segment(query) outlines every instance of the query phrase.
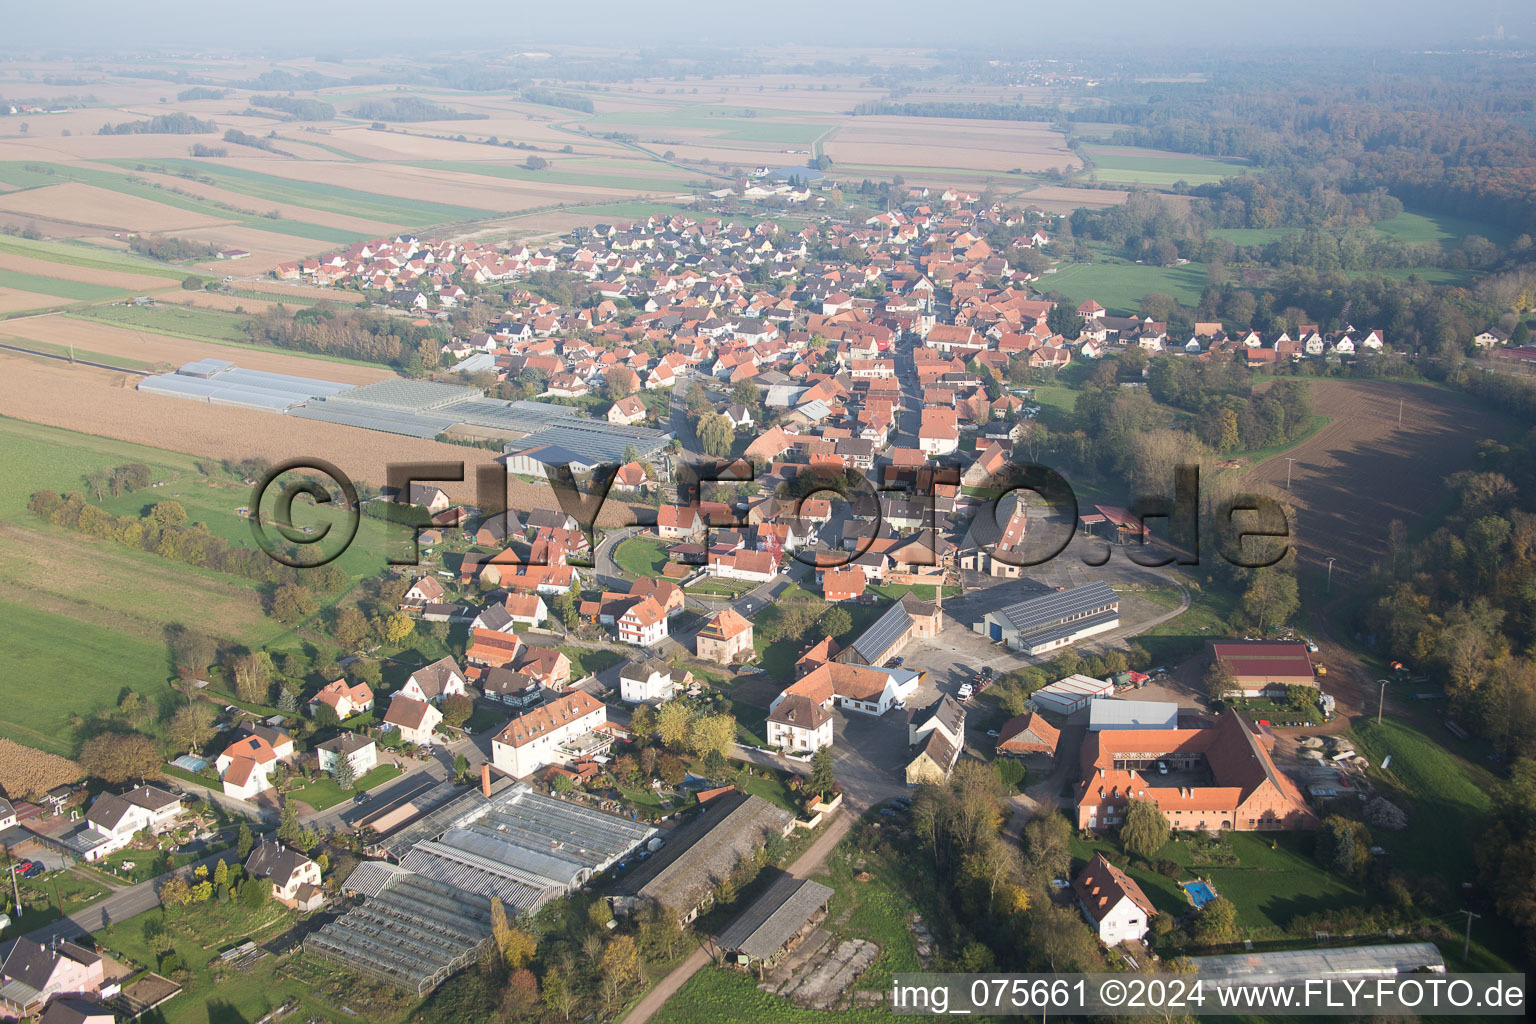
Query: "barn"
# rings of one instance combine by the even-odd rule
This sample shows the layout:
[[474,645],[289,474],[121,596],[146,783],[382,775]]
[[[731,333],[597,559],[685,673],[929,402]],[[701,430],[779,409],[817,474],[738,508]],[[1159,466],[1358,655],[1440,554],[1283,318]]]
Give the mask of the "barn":
[[1115,629],[1120,625],[1118,596],[1104,581],[1097,582],[1028,599],[987,612],[974,627],[975,631],[1017,650],[1033,655],[1065,647],[1081,639]]

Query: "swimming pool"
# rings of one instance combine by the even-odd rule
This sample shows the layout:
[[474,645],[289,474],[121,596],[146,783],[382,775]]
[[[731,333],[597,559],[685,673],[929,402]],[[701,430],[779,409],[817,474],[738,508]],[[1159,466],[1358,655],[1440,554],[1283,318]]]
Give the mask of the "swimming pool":
[[1216,894],[1207,883],[1200,881],[1182,884],[1182,888],[1186,891],[1194,905],[1197,909],[1202,908],[1207,903],[1216,898]]

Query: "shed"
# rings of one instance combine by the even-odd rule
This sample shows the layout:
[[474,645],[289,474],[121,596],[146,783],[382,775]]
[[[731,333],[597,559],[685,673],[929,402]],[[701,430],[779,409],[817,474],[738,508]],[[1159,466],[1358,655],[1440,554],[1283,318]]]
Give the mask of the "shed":
[[1040,710],[1068,715],[1087,706],[1090,701],[1111,696],[1114,691],[1113,683],[1079,674],[1074,674],[1035,691],[1030,698]]
[[815,914],[825,908],[834,892],[831,888],[813,881],[796,878],[787,874],[781,876],[744,911],[722,930],[717,939],[720,949],[728,955],[734,954],[737,963],[746,966],[755,961],[769,962],[796,938]]

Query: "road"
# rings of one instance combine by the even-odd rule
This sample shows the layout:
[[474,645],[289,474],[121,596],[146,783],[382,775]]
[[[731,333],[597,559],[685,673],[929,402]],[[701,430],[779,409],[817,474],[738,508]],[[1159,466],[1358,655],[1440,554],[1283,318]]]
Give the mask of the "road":
[[158,890],[165,881],[175,876],[191,878],[196,867],[202,865],[213,866],[221,858],[233,859],[232,851],[222,851],[202,858],[183,867],[142,882],[118,889],[90,906],[28,933],[27,937],[44,944],[54,939],[76,939],[159,906]]

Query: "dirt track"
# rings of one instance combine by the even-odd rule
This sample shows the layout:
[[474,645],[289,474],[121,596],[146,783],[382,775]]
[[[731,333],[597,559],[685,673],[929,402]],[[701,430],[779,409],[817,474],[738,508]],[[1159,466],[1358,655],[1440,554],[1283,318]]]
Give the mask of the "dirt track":
[[[1425,515],[1435,511],[1447,494],[1445,478],[1472,465],[1477,440],[1508,437],[1515,431],[1511,423],[1454,393],[1430,386],[1395,382],[1318,380],[1310,385],[1313,410],[1334,420],[1287,455],[1295,460],[1287,493],[1287,456],[1273,457],[1244,473],[1243,481],[1297,507],[1297,551],[1302,560],[1316,567],[1335,557],[1334,575],[1357,573],[1385,554],[1388,523],[1398,518],[1410,529]],[[1398,427],[1399,401],[1402,405],[1402,428]]]

